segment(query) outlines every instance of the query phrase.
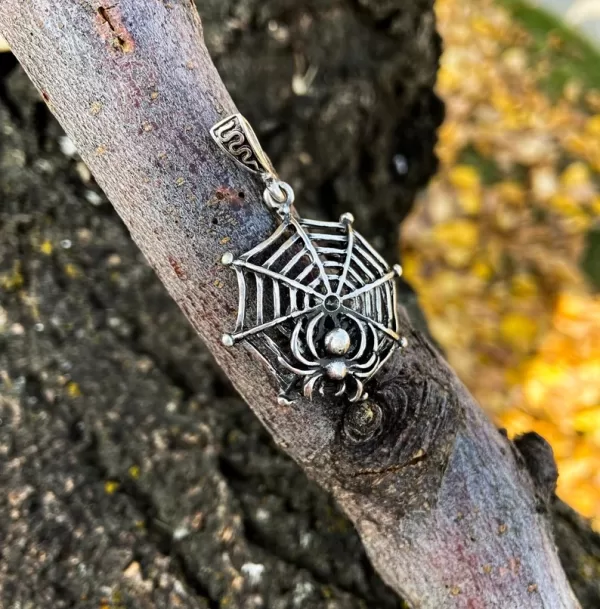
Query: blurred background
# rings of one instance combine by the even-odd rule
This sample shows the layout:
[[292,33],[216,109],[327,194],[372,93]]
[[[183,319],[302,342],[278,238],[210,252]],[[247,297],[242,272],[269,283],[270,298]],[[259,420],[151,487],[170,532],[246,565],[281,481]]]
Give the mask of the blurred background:
[[[457,372],[484,407],[511,436],[534,429],[552,444],[559,467],[558,495],[600,526],[600,243],[600,57],[595,46],[600,40],[600,1],[550,1],[539,3],[558,11],[555,16],[515,0],[437,0],[437,14],[445,48],[437,86],[448,110],[437,147],[441,168],[403,227],[403,262],[407,278],[418,293],[433,332]],[[589,39],[583,39],[576,33],[579,26]]]

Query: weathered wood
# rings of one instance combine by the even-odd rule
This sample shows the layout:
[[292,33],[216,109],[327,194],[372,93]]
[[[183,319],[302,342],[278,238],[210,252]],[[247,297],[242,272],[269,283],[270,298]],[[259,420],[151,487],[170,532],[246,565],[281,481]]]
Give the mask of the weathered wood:
[[373,563],[388,583],[416,607],[462,607],[567,608],[578,607],[558,561],[543,509],[543,489],[537,491],[524,461],[488,421],[450,369],[423,336],[402,322],[411,345],[405,355],[396,357],[371,390],[372,398],[367,404],[346,407],[336,403],[301,401],[286,409],[277,405],[275,384],[260,362],[243,350],[224,350],[219,339],[224,328],[231,327],[237,302],[233,277],[218,263],[225,250],[238,254],[255,245],[273,229],[274,220],[261,204],[260,185],[222,156],[210,140],[208,130],[219,118],[236,110],[203,45],[199,17],[188,2],[122,0],[119,4],[70,0],[0,0],[0,30],[129,228],[141,250],[242,395],[282,447],[314,478],[331,491],[358,528]]

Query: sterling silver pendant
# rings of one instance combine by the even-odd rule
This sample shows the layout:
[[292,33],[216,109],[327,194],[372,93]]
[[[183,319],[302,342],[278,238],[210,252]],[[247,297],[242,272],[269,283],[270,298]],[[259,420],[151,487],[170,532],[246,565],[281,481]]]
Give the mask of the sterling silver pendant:
[[311,399],[316,390],[322,395],[346,396],[351,402],[366,398],[365,385],[391,357],[395,350],[407,346],[407,340],[400,336],[396,308],[396,278],[402,271],[398,264],[391,269],[383,259],[354,228],[352,214],[344,214],[337,223],[300,219],[290,210],[295,196],[290,186],[279,180],[248,122],[240,115],[233,115],[212,127],[211,134],[220,147],[238,163],[262,178],[266,185],[264,202],[280,216],[281,224],[271,236],[251,250],[236,258],[230,253],[223,255],[222,262],[236,270],[239,294],[237,321],[234,331],[223,335],[223,343],[229,348],[242,341],[264,359],[277,377],[280,385],[280,402],[288,403],[303,395]]

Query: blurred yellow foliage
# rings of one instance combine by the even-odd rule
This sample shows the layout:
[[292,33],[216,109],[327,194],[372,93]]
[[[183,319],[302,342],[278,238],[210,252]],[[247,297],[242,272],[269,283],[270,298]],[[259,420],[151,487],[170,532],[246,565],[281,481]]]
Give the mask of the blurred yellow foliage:
[[[441,170],[403,227],[403,257],[406,276],[417,290],[434,335],[443,346],[453,366],[483,406],[512,436],[534,430],[551,442],[560,468],[558,494],[600,527],[600,297],[593,293],[579,267],[587,231],[600,223],[600,195],[598,185],[600,166],[600,91],[586,91],[579,81],[568,82],[558,100],[549,98],[541,83],[550,70],[549,60],[530,60],[531,36],[505,10],[491,0],[437,0],[437,13],[445,47],[437,86],[448,107],[438,146]],[[560,35],[551,34],[547,42],[549,49],[561,48]]]

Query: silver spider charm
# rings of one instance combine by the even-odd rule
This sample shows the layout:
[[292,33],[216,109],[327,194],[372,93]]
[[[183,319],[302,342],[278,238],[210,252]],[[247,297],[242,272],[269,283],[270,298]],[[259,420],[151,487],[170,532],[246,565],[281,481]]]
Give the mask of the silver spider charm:
[[212,134],[219,145],[249,170],[261,175],[266,183],[265,202],[281,216],[281,224],[270,237],[238,258],[227,252],[221,261],[235,270],[238,282],[239,298],[237,319],[234,331],[223,335],[223,343],[230,347],[242,341],[266,361],[280,382],[280,401],[287,403],[303,394],[310,399],[317,389],[321,395],[346,396],[352,402],[366,398],[364,386],[388,360],[397,348],[406,346],[406,339],[399,335],[396,301],[396,278],[402,271],[399,265],[390,268],[383,259],[354,228],[352,214],[344,214],[337,223],[298,219],[290,211],[294,193],[287,184],[278,180],[248,123],[239,114],[224,120],[213,128]]

